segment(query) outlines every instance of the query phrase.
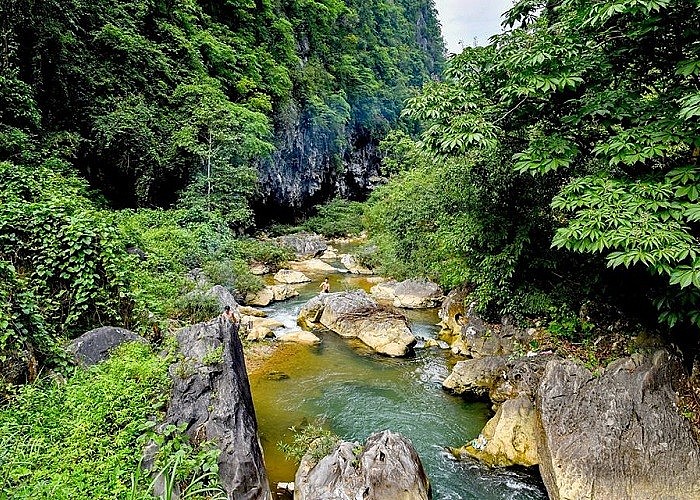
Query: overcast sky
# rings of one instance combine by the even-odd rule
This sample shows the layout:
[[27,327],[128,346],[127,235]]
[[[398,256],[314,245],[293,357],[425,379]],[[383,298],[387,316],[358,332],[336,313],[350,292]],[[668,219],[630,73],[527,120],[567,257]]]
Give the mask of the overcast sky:
[[446,46],[449,53],[460,53],[463,46],[473,45],[475,37],[478,45],[485,45],[489,37],[500,32],[501,15],[513,4],[513,0],[435,0],[435,4],[438,11]]

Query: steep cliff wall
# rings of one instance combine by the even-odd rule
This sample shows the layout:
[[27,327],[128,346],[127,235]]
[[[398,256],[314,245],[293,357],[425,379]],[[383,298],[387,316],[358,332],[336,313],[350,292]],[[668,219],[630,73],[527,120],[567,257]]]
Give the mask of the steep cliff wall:
[[[332,15],[322,17],[288,8],[286,12],[290,19],[296,19],[294,26],[299,60],[291,100],[280,104],[275,114],[275,153],[260,165],[261,194],[256,211],[264,216],[280,217],[280,208],[291,208],[283,213],[289,219],[296,217],[309,207],[335,196],[356,199],[364,198],[378,181],[381,156],[377,146],[388,130],[396,125],[403,102],[413,88],[420,86],[439,72],[443,62],[443,45],[432,0],[371,1],[359,2],[349,0]],[[333,25],[333,29],[323,30],[324,22]]]

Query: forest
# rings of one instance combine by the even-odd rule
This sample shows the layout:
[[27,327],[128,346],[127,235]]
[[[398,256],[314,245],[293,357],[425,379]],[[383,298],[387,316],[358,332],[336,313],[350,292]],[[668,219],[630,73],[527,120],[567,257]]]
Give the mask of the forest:
[[[87,392],[84,372],[73,366],[64,344],[100,324],[126,327],[160,344],[166,332],[218,315],[218,304],[188,294],[194,268],[240,297],[263,288],[264,282],[249,269],[253,262],[279,266],[293,255],[264,237],[306,230],[329,236],[368,235],[358,258],[384,277],[431,279],[447,290],[464,285],[484,319],[547,326],[553,335],[582,343],[592,331],[593,315],[606,327],[620,317],[634,331],[653,331],[695,357],[700,330],[700,7],[698,0],[518,0],[503,17],[503,31],[486,43],[447,58],[433,0],[119,0],[0,0],[0,374],[0,446],[15,450],[12,460],[0,454],[0,489],[13,488],[16,499],[50,493],[55,486],[23,485],[30,473],[22,462],[52,430],[40,421],[61,419],[59,404],[93,429],[90,401],[102,397]],[[147,498],[147,478],[133,476],[138,464],[136,441],[149,431],[149,409],[162,406],[168,364],[146,350],[133,346],[97,370],[100,383],[91,390],[119,400],[134,396],[120,423],[112,460],[107,440],[95,448],[107,458],[95,471],[95,498]],[[216,453],[173,440],[161,464],[179,457],[184,475],[216,473]],[[298,193],[273,184],[287,164],[302,170],[317,156],[324,171],[306,176]],[[71,499],[90,470],[59,472],[62,497]],[[66,461],[58,445],[41,449],[44,473]],[[357,174],[351,165],[363,147],[373,170]],[[89,444],[78,438],[70,448],[79,456]],[[51,377],[67,380],[67,386],[52,385]],[[374,184],[356,181],[364,176],[380,179]],[[127,463],[116,476],[106,471]]]

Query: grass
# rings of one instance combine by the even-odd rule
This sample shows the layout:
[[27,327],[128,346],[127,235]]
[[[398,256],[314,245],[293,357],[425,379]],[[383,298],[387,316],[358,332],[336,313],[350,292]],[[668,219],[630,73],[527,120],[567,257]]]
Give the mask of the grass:
[[[12,404],[0,410],[0,499],[43,498],[80,500],[126,498],[133,489],[132,477],[139,477],[142,447],[138,441],[148,424],[163,411],[169,390],[166,359],[153,354],[148,346],[132,343],[121,347],[110,360],[88,369],[79,369],[64,383],[49,378],[24,386]],[[136,487],[147,488],[146,477]]]

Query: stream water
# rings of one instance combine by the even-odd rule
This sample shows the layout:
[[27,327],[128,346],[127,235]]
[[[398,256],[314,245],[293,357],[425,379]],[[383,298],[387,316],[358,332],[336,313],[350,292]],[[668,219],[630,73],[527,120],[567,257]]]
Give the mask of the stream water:
[[[263,369],[251,375],[250,381],[269,478],[274,490],[275,483],[293,481],[296,465],[286,459],[276,444],[291,441],[290,427],[318,421],[344,439],[363,442],[368,435],[386,429],[399,432],[408,437],[417,449],[432,485],[434,500],[458,499],[546,499],[547,495],[537,473],[529,470],[490,469],[472,461],[456,461],[446,450],[447,446],[460,446],[477,436],[492,412],[486,403],[469,403],[442,390],[441,383],[455,361],[448,350],[416,347],[415,356],[398,359],[375,355],[359,341],[349,341],[329,332],[321,332],[322,343],[315,347],[287,344],[276,350]],[[296,320],[301,305],[318,292],[319,280],[299,288],[300,295],[292,300],[276,303],[265,309],[269,316],[283,322],[286,328],[297,329]],[[421,339],[434,338],[439,330],[437,311],[407,311],[414,334]],[[372,284],[360,276],[331,275],[331,292],[361,288],[368,290]]]

